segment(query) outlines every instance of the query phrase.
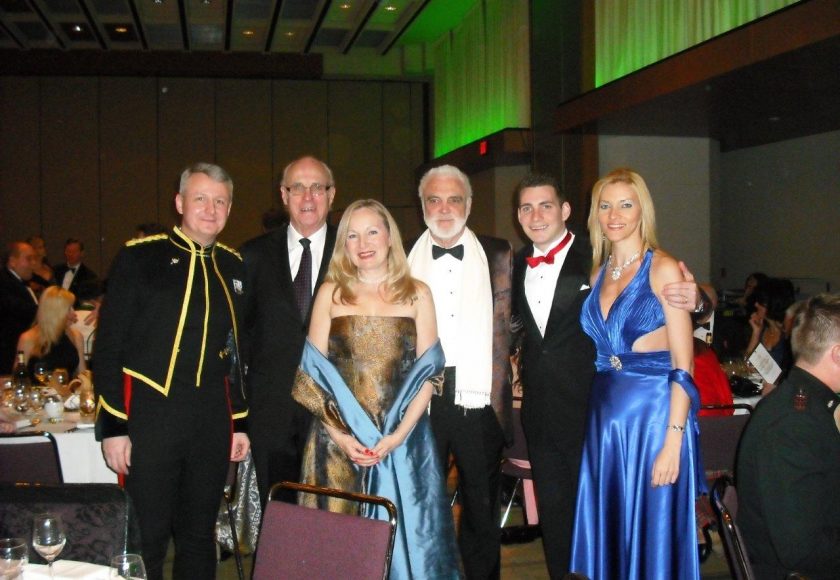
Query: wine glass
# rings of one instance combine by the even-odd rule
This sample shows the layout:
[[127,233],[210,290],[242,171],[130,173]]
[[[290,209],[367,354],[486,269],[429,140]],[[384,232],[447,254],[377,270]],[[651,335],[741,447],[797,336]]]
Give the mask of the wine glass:
[[0,578],[17,578],[22,572],[24,567],[28,562],[28,550],[26,541],[21,538],[4,538],[0,540]]
[[32,540],[35,551],[48,562],[48,566],[50,574],[50,578],[53,578],[53,562],[63,549],[66,543],[66,537],[60,516],[49,513],[36,515],[33,524],[33,529]]
[[112,557],[110,564],[110,573],[109,577],[112,579],[143,580],[147,580],[147,575],[142,557],[137,554],[123,554]]
[[33,412],[36,413],[43,407],[44,403],[44,396],[42,390],[35,386],[31,386],[29,393],[29,405]]
[[37,361],[33,367],[33,374],[35,378],[42,386],[46,386],[49,378],[50,369],[48,364],[44,361]]

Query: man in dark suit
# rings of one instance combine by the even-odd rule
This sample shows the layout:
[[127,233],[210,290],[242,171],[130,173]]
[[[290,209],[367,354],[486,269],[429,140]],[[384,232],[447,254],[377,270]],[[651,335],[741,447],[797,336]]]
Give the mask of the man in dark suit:
[[840,572],[840,503],[837,499],[840,488],[840,332],[840,294],[823,294],[810,299],[799,309],[792,334],[792,341],[795,363],[787,378],[758,405],[742,437],[738,456],[737,479],[739,502],[738,520],[757,580],[780,579],[795,571],[812,580],[837,579]]
[[[521,414],[535,486],[546,562],[551,578],[562,578],[568,571],[576,495],[590,388],[594,372],[595,347],[580,325],[580,310],[590,291],[592,250],[586,238],[578,238],[565,227],[572,210],[553,176],[532,174],[525,177],[516,188],[517,217],[524,233],[532,242],[517,253],[514,262],[513,286],[515,326],[522,328],[522,349],[520,355],[520,376],[523,386]],[[699,298],[691,273],[684,269],[685,281],[666,287],[664,298],[675,306],[692,310]]]
[[37,311],[37,300],[33,292],[26,283],[32,276],[35,258],[35,252],[31,245],[22,241],[9,243],[6,265],[0,270],[0,338],[0,374],[10,374],[15,361],[16,351],[19,335],[32,325]]
[[[271,485],[284,480],[299,481],[301,457],[312,416],[291,397],[291,390],[307,333],[312,298],[323,280],[335,243],[335,229],[325,223],[335,195],[335,188],[331,171],[325,163],[312,157],[304,157],[289,164],[283,172],[280,189],[281,198],[289,216],[289,224],[246,242],[241,249],[247,272],[247,291],[245,321],[245,361],[248,369],[246,385],[250,409],[249,430],[261,499],[264,504]],[[281,499],[294,502],[294,494],[290,493]]]
[[73,293],[76,297],[75,307],[79,308],[83,303],[94,303],[101,295],[101,283],[96,273],[82,262],[84,254],[84,245],[79,239],[71,238],[66,241],[64,251],[65,263],[55,266],[55,278],[59,285]]
[[500,572],[499,496],[501,452],[511,433],[510,416],[512,394],[510,385],[511,247],[506,240],[476,235],[465,225],[471,209],[472,192],[468,177],[455,167],[446,165],[429,170],[420,181],[419,190],[427,230],[414,245],[408,257],[412,275],[428,284],[434,297],[438,332],[446,358],[443,394],[432,398],[430,417],[442,465],[446,466],[451,451],[458,469],[462,508],[459,537],[459,545],[467,579],[499,578]]

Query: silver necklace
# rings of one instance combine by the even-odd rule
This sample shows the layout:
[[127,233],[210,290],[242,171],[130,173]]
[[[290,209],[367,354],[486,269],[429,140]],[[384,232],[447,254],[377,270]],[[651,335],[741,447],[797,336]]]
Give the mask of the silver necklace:
[[616,281],[620,278],[624,270],[637,259],[640,255],[640,251],[637,252],[628,259],[620,266],[613,266],[613,258],[612,254],[609,255],[608,262],[608,266],[612,280]]
[[388,273],[387,273],[377,279],[369,280],[361,277],[357,274],[356,278],[360,283],[368,285],[375,285],[377,286],[385,281],[388,277]]

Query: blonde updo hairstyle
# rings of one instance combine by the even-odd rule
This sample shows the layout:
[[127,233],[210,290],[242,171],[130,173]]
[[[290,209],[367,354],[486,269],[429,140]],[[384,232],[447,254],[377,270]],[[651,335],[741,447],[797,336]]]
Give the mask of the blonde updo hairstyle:
[[640,231],[643,243],[642,252],[659,248],[656,233],[656,222],[653,201],[648,188],[643,178],[630,168],[618,168],[613,170],[596,182],[592,189],[590,213],[588,219],[588,226],[593,253],[593,268],[597,270],[611,253],[611,243],[604,234],[599,221],[599,208],[601,194],[606,186],[619,183],[625,184],[635,191],[638,197],[641,210],[641,220]]
[[332,297],[334,302],[344,304],[356,304],[355,286],[359,283],[357,266],[353,263],[345,248],[349,230],[349,224],[352,214],[359,209],[368,209],[377,213],[382,219],[384,226],[390,237],[390,246],[387,264],[388,273],[385,282],[385,300],[391,303],[400,304],[412,302],[416,297],[418,289],[417,282],[411,275],[398,226],[387,208],[378,201],[371,199],[353,201],[346,209],[338,226],[335,246],[325,280],[337,284]]

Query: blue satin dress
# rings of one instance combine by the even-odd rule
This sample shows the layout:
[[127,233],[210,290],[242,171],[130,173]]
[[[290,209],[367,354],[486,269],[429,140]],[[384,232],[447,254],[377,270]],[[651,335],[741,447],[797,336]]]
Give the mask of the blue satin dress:
[[[592,386],[581,468],[572,545],[571,570],[585,575],[592,580],[613,580],[696,579],[700,577],[694,509],[695,497],[706,490],[699,458],[697,415],[700,395],[687,371],[672,368],[670,351],[632,352],[636,339],[665,325],[664,311],[648,283],[653,252],[648,250],[635,277],[616,299],[605,320],[601,313],[599,297],[605,268],[601,272],[581,311],[581,325],[597,346],[596,373]],[[653,463],[663,444],[669,421],[671,386],[675,382],[682,386],[690,397],[691,405],[681,450],[679,477],[673,485],[658,487],[651,486]]]
[[[458,557],[453,520],[428,415],[424,413],[404,442],[373,467],[363,468],[353,464],[330,438],[323,426],[322,421],[352,433],[361,444],[372,449],[380,439],[397,428],[407,408],[425,382],[442,371],[445,359],[439,341],[417,359],[415,355],[416,334],[413,319],[401,317],[344,316],[333,319],[329,343],[329,359],[307,341],[293,392],[295,398],[316,415],[303,460],[302,482],[382,496],[391,500],[397,508],[397,530],[390,572],[390,579],[459,578]],[[312,505],[333,511],[350,512],[348,502],[339,501]],[[362,512],[369,517],[388,520],[385,508],[377,507]]]

